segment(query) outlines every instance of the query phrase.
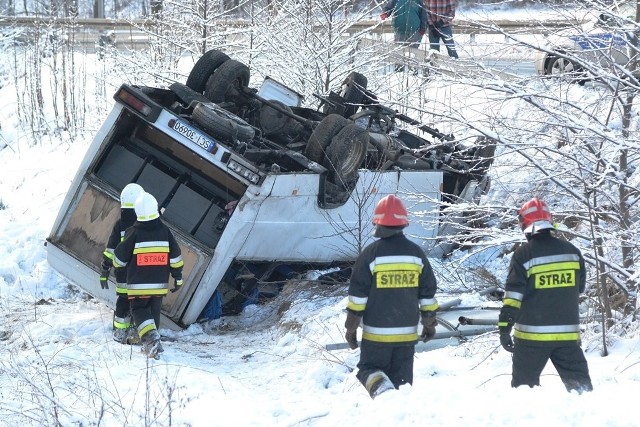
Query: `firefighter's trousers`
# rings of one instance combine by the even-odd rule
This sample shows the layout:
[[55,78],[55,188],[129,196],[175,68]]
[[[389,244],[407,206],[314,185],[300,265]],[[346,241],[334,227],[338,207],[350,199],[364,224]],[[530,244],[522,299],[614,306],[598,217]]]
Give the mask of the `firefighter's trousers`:
[[362,340],[361,345],[360,359],[357,366],[359,370],[357,376],[361,383],[366,386],[367,379],[369,375],[377,371],[382,371],[388,376],[396,389],[401,385],[408,383],[412,385],[413,379],[413,368],[415,348],[414,343],[399,345],[385,345],[373,343],[367,340]]
[[512,379],[511,384],[513,388],[522,385],[528,385],[532,387],[540,385],[540,376],[548,360],[551,361],[568,391],[575,390],[579,392],[589,391],[593,389],[588,370],[588,366],[583,352],[579,345],[548,347],[527,345],[517,341],[513,354]]
[[[153,320],[155,325],[154,329],[158,329],[160,325],[160,319],[163,296],[153,296],[142,298],[138,297],[131,299],[131,312],[135,325],[139,328],[147,328],[151,320]],[[141,339],[143,334],[140,334]]]

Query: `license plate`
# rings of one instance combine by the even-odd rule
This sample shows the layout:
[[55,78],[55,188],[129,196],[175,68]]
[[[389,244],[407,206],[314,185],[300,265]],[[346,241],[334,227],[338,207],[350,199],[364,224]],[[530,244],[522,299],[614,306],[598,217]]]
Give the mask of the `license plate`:
[[215,142],[212,140],[207,138],[200,133],[189,126],[185,123],[179,120],[171,120],[168,126],[181,135],[185,137],[197,145],[201,147],[210,152],[211,152],[215,145]]

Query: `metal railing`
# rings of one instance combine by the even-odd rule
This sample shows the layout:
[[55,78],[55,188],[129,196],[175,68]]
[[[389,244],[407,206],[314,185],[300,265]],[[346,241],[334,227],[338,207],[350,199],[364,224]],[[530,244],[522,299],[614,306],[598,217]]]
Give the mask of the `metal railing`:
[[[61,30],[72,34],[75,42],[84,45],[95,45],[102,34],[110,34],[118,45],[144,45],[153,37],[150,30],[155,23],[151,20],[133,20],[66,17],[68,18],[17,16],[0,16],[0,28],[15,28],[21,30],[25,38],[34,33],[41,33],[43,29],[50,29]],[[455,19],[453,33],[470,35],[473,40],[474,35],[487,34],[517,33],[540,34],[545,34],[576,25],[578,21],[563,20],[529,21],[503,19],[490,21]],[[378,20],[363,20],[350,24],[347,33],[392,34],[393,29],[389,20],[382,22]],[[249,21],[234,19],[219,20],[217,26],[229,28],[242,28],[250,25]]]

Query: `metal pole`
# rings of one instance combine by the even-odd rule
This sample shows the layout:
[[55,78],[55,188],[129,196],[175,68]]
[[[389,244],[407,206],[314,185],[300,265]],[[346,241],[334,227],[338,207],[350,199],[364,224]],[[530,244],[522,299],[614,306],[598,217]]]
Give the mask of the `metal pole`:
[[[498,327],[492,327],[478,328],[471,331],[465,332],[458,330],[453,331],[437,332],[432,340],[431,340],[426,343],[419,342],[416,346],[416,351],[425,351],[433,348],[428,347],[437,347],[432,342],[442,339],[447,339],[456,337],[459,338],[463,338],[467,336],[473,336],[496,331]],[[324,347],[329,351],[347,349],[350,347],[345,341],[344,343],[338,343],[328,344]]]
[[[440,304],[438,310],[439,311],[444,311],[456,305],[458,305],[462,302],[461,299],[457,298],[456,299],[445,302]],[[496,286],[492,287],[491,287],[479,292],[480,293],[478,294],[482,296],[490,294],[496,291],[499,288]]]
[[96,16],[93,18],[97,18],[101,19],[105,18],[105,13],[104,0],[96,0]]
[[498,318],[492,319],[478,319],[468,318],[464,316],[460,316],[457,321],[462,325],[492,325],[496,326],[498,322]]

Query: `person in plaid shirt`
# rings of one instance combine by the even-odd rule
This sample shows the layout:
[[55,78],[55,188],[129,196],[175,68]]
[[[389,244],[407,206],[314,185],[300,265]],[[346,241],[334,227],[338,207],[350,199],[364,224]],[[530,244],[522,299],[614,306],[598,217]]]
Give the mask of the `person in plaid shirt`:
[[444,43],[450,57],[454,58],[458,58],[458,56],[453,39],[452,22],[455,16],[456,0],[423,0],[425,9],[427,10],[428,34],[430,49],[440,50],[440,39]]

